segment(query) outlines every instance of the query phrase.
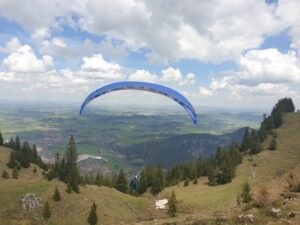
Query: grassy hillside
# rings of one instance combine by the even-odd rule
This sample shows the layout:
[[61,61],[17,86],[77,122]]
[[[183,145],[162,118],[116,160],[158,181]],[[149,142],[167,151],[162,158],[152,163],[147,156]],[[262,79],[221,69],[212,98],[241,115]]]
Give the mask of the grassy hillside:
[[[0,224],[10,225],[33,224],[41,224],[78,225],[87,224],[86,220],[93,200],[98,206],[97,211],[101,224],[169,224],[174,221],[178,224],[191,224],[195,221],[209,220],[214,225],[217,217],[223,217],[226,222],[218,224],[235,224],[228,219],[243,213],[241,207],[236,206],[236,196],[241,191],[241,187],[244,182],[249,182],[254,192],[263,187],[267,187],[272,194],[272,198],[277,199],[284,188],[286,178],[291,171],[299,177],[300,171],[300,113],[285,114],[283,126],[276,130],[278,147],[276,151],[270,151],[266,149],[271,138],[267,138],[263,144],[265,150],[257,155],[244,157],[243,162],[237,169],[236,176],[232,183],[214,187],[207,186],[207,178],[200,178],[197,185],[191,184],[185,188],[182,184],[165,189],[156,199],[168,197],[171,191],[175,190],[178,201],[179,213],[177,217],[169,219],[164,211],[154,210],[154,198],[148,194],[138,198],[123,194],[113,189],[105,187],[87,186],[81,188],[81,194],[67,194],[65,185],[55,180],[48,182],[43,179],[39,169],[37,174],[33,174],[33,167],[26,169],[22,169],[18,180],[0,178]],[[283,219],[276,219],[266,215],[262,210],[252,209],[245,213],[254,213],[256,220],[255,224],[300,224],[300,195],[297,200],[289,202],[285,205],[280,206],[284,215]],[[20,205],[20,199],[21,195],[29,192],[38,194],[44,201],[49,199],[52,212],[52,216],[48,222],[41,218],[41,209],[32,212],[23,210]],[[5,168],[10,149],[0,148],[0,173]],[[62,201],[57,203],[50,198],[56,185],[62,194]],[[287,220],[286,215],[290,210],[296,214],[295,219]]]
[[[276,130],[278,147],[276,151],[270,151],[266,149],[269,144],[269,138],[263,143],[264,151],[259,154],[251,156],[245,156],[242,164],[238,167],[235,179],[229,184],[213,187],[208,186],[206,177],[199,179],[197,185],[191,184],[187,187],[183,187],[182,183],[178,186],[171,187],[164,190],[161,196],[169,196],[171,191],[174,190],[180,203],[180,211],[184,214],[178,220],[193,220],[193,218],[203,218],[209,215],[213,216],[216,210],[222,210],[225,214],[230,215],[237,213],[241,213],[236,204],[236,195],[241,192],[241,188],[244,182],[249,182],[254,191],[266,186],[274,198],[277,198],[286,185],[285,180],[289,173],[300,174],[300,113],[290,113],[285,115],[283,126]],[[292,208],[294,212],[298,213],[292,224],[300,224],[300,201],[299,199],[290,206],[286,206]],[[265,218],[262,215],[258,224],[266,224],[266,220],[270,220],[274,222],[271,217]],[[186,213],[192,213],[193,216],[189,215],[184,215]],[[282,224],[282,221],[277,224]],[[257,164],[257,166],[252,165]]]
[[[11,225],[31,224],[76,225],[87,224],[86,220],[93,201],[97,204],[97,208],[99,219],[102,224],[118,224],[123,221],[124,224],[129,224],[142,218],[146,219],[152,216],[150,212],[151,208],[150,200],[143,198],[136,198],[119,192],[114,189],[106,187],[99,187],[91,185],[80,188],[81,194],[69,194],[65,192],[66,188],[65,184],[56,180],[49,182],[44,179],[41,174],[42,171],[39,168],[37,173],[33,173],[34,164],[30,168],[21,170],[19,179],[6,179],[0,178],[0,224]],[[20,200],[21,196],[26,193],[35,193],[43,199],[43,202],[49,200],[52,212],[52,216],[47,223],[41,217],[42,209],[31,211],[26,211],[21,208]],[[11,170],[4,165],[8,160],[10,150],[6,148],[0,148],[0,173],[5,169],[11,174]],[[62,202],[53,202],[52,197],[55,186],[57,186],[62,196]]]

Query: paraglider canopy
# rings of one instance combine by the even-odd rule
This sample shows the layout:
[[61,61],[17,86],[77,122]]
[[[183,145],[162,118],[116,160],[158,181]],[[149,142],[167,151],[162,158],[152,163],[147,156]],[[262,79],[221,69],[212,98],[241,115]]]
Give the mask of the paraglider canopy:
[[195,125],[197,124],[197,115],[193,106],[192,105],[183,95],[176,91],[168,87],[152,83],[142,82],[137,82],[128,81],[124,82],[118,82],[107,85],[100,88],[91,93],[84,101],[81,106],[80,112],[80,116],[81,115],[89,102],[98,97],[102,95],[106,94],[110,92],[122,90],[141,90],[145,91],[152,92],[163,95],[172,99],[178,103],[187,111]]

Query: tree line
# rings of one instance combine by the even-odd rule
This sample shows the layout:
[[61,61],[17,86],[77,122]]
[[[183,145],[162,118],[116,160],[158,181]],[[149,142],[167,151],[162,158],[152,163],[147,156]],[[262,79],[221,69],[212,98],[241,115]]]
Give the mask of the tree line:
[[292,98],[284,98],[279,100],[273,108],[270,115],[268,117],[265,113],[260,127],[257,131],[253,130],[251,132],[249,128],[246,128],[241,145],[241,152],[248,152],[251,154],[256,154],[262,151],[261,143],[265,140],[268,135],[271,135],[272,137],[269,148],[271,150],[275,150],[277,145],[276,141],[277,135],[273,130],[278,128],[282,125],[283,121],[283,117],[285,113],[295,112],[295,107]]
[[3,143],[3,138],[0,131],[0,145],[2,144],[3,146],[11,148],[14,151],[11,151],[9,159],[7,166],[12,169],[16,169],[27,168],[30,166],[30,163],[33,163],[39,166],[42,170],[47,170],[47,165],[46,165],[38,154],[37,149],[35,143],[31,146],[28,141],[21,142],[19,136],[18,136],[14,139],[15,138],[10,138],[9,142],[5,143]]

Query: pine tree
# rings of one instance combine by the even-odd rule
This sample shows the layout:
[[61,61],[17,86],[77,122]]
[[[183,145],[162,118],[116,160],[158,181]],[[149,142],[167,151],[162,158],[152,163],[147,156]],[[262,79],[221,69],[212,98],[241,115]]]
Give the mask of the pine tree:
[[153,167],[150,162],[148,162],[145,170],[146,180],[147,178],[147,183],[148,187],[151,187],[152,186],[154,174]]
[[7,147],[14,149],[15,149],[15,143],[13,138],[11,137],[7,145]]
[[230,154],[226,154],[222,163],[219,168],[220,170],[218,175],[217,176],[217,183],[221,184],[225,184],[232,181],[232,179],[234,175],[235,167],[234,163],[229,155]]
[[24,168],[28,168],[30,165],[30,152],[31,150],[29,145],[28,142],[24,142],[20,153],[20,160],[19,158],[20,165]]
[[47,200],[44,206],[43,213],[44,220],[45,219],[49,219],[51,217],[51,213],[49,203]]
[[17,151],[21,151],[21,145],[20,141],[19,136],[17,136],[15,141],[14,144],[14,150]]
[[36,164],[38,164],[39,160],[39,157],[37,151],[36,145],[34,144],[32,148],[32,157],[31,161]]
[[164,177],[164,173],[162,168],[160,164],[159,164],[155,172],[153,179],[152,187],[151,188],[152,194],[156,195],[157,194],[162,191],[164,187],[164,182],[165,184],[164,179],[165,179]]
[[171,217],[175,217],[177,210],[177,202],[174,190],[173,189],[170,199],[168,201],[168,215]]
[[95,179],[95,185],[99,186],[99,188],[102,184],[102,177],[99,172],[98,172]]
[[241,150],[243,151],[247,151],[251,146],[251,138],[249,130],[248,126],[247,128],[246,126],[245,131],[241,145]]
[[79,174],[77,165],[77,161],[78,153],[77,155],[75,140],[73,135],[71,135],[69,142],[67,146],[66,155],[66,164],[67,178],[70,185],[72,189],[73,190],[77,193],[79,193]]
[[140,177],[137,191],[138,191],[139,194],[142,194],[146,192],[147,190],[148,185],[147,182],[147,177],[145,171],[143,171],[140,173]]
[[251,155],[252,154],[256,154],[260,152],[261,152],[262,148],[261,149],[261,145],[257,137],[253,140],[252,146],[250,150]]
[[187,177],[184,182],[184,186],[188,186],[189,184],[189,179]]
[[71,185],[68,183],[67,184],[67,188],[66,192],[70,194],[71,193],[72,193]]
[[198,184],[198,181],[196,177],[193,181],[193,184]]
[[54,191],[53,198],[54,201],[60,201],[61,200],[61,196],[59,191],[57,187],[56,187]]
[[250,186],[248,182],[247,182],[245,183],[244,184],[242,189],[241,198],[243,203],[249,203],[252,199],[251,194],[251,190]]
[[68,179],[70,186],[74,192],[79,193],[79,174],[78,170],[77,165],[73,165],[69,170]]
[[210,186],[214,186],[217,185],[216,179],[217,173],[215,168],[211,165],[208,170],[208,183]]
[[91,210],[89,216],[87,220],[89,224],[90,225],[96,225],[98,221],[97,212],[96,210],[97,208],[96,204],[93,202],[93,204],[91,208]]
[[273,151],[277,149],[277,143],[275,138],[272,138],[272,139],[269,145],[268,149]]
[[14,179],[18,179],[19,173],[17,169],[15,167],[12,172],[12,176]]
[[0,146],[3,146],[4,143],[3,138],[1,131],[0,132]]
[[128,188],[128,182],[124,173],[123,169],[120,169],[117,179],[116,183],[116,187],[115,188],[119,191],[125,193],[127,192]]
[[19,168],[20,167],[18,162],[16,161],[15,156],[15,152],[13,151],[11,151],[9,161],[7,164],[8,167],[12,169],[17,168]]
[[215,156],[215,158],[217,165],[221,165],[222,161],[224,157],[224,153],[221,148],[222,147],[218,146],[217,149]]
[[9,177],[9,175],[7,171],[5,169],[2,173],[2,177],[5,179],[8,179]]

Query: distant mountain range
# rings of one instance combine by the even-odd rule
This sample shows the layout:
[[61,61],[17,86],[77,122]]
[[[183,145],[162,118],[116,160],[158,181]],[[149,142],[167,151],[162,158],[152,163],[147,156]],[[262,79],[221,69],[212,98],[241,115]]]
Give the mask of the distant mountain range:
[[231,143],[241,143],[246,127],[243,127],[233,132],[226,134],[222,135],[200,134],[191,134],[175,135],[171,137],[161,140],[151,141],[143,143],[133,145],[126,148],[122,151],[126,156],[129,162],[136,162],[136,159],[138,159],[155,164],[161,163],[164,167],[168,168],[176,164],[186,162],[197,158],[201,154],[205,157],[209,156],[215,152],[218,146],[225,147]]

